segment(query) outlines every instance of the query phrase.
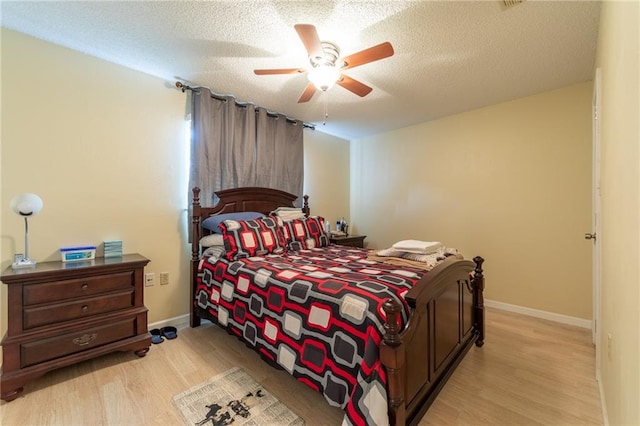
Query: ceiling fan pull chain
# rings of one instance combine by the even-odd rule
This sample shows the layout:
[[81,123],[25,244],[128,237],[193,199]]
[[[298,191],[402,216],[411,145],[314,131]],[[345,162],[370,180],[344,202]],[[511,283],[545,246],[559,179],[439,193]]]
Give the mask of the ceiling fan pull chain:
[[328,116],[328,109],[327,96],[327,92],[323,90],[322,94],[324,106],[324,114],[323,125],[326,125],[326,123]]

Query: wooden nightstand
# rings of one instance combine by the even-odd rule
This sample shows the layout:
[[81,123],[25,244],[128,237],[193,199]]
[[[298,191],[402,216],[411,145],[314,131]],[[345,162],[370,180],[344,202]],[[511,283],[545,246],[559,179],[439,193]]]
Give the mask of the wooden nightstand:
[[330,243],[346,246],[357,247],[364,248],[364,241],[367,236],[350,235],[346,236],[334,236],[330,237]]
[[116,258],[99,258],[86,262],[39,262],[36,268],[17,270],[7,268],[0,278],[8,287],[8,330],[2,341],[3,363],[0,373],[0,399],[10,401],[18,397],[26,383],[52,370],[115,351],[133,350],[140,358],[148,352],[151,340],[147,327],[147,309],[143,304],[144,268],[149,260],[138,254],[131,254]]

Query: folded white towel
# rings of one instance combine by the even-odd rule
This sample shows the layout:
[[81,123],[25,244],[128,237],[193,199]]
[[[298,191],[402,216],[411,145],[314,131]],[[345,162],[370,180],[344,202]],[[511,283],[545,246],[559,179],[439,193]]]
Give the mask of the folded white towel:
[[278,213],[277,217],[281,218],[284,221],[289,221],[297,219],[301,219],[305,217],[304,213],[300,211],[296,212],[284,213]]
[[440,242],[431,242],[415,240],[403,240],[395,243],[392,247],[396,250],[413,253],[424,254],[435,253],[439,249],[443,247],[443,244]]
[[271,213],[284,212],[291,211],[296,212],[300,212],[301,210],[301,208],[291,207],[278,207]]
[[304,213],[301,208],[296,208],[280,207],[275,210],[271,212],[283,220],[288,221],[296,219],[300,219],[305,217]]
[[405,252],[397,250],[393,248],[388,248],[386,249],[380,250],[376,252],[377,257],[378,256],[385,257],[395,257],[402,258],[402,255],[406,253]]

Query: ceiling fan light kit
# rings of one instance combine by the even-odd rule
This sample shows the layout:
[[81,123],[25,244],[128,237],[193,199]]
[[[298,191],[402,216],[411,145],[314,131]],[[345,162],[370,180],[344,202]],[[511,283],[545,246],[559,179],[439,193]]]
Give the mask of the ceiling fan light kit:
[[340,50],[335,44],[328,42],[321,42],[323,56],[309,56],[310,65],[311,65],[308,71],[308,79],[318,90],[325,91],[331,88],[340,78],[340,71],[336,64],[340,54]]
[[340,57],[340,50],[337,45],[333,43],[320,41],[316,28],[309,24],[296,24],[294,27],[306,49],[308,53],[310,65],[309,69],[290,68],[284,69],[263,69],[253,70],[256,75],[290,74],[307,72],[309,81],[303,92],[299,98],[298,103],[308,102],[313,96],[317,90],[326,91],[337,84],[344,88],[361,97],[365,96],[372,91],[371,87],[342,73],[342,71],[392,56],[394,53],[393,48],[388,41],[345,57]]
[[335,66],[331,65],[321,65],[311,68],[308,72],[308,79],[318,90],[325,91],[331,88],[340,78],[340,72]]

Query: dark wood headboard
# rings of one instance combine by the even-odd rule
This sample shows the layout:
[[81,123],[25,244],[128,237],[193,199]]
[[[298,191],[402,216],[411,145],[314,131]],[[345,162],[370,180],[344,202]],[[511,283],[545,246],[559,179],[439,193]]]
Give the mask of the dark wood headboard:
[[[294,202],[299,197],[281,190],[257,187],[232,188],[215,192],[215,195],[220,199],[215,207],[201,207],[199,195],[200,189],[196,187],[193,190],[193,207],[192,216],[204,219],[213,215],[225,213],[240,212],[258,212],[267,214],[279,207],[294,207]],[[308,196],[305,195],[302,209],[308,216],[309,212],[308,201]]]

